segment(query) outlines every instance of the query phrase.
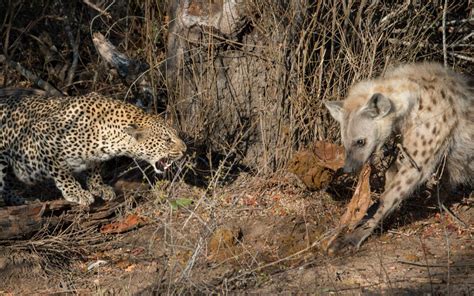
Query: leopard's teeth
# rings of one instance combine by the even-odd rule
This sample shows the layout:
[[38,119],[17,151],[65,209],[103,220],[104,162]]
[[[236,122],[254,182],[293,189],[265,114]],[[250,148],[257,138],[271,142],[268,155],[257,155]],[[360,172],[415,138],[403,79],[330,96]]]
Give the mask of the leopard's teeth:
[[154,171],[158,174],[163,174],[164,172],[156,167],[157,166],[153,165]]
[[166,170],[172,165],[172,162],[169,163],[164,166],[165,171]]

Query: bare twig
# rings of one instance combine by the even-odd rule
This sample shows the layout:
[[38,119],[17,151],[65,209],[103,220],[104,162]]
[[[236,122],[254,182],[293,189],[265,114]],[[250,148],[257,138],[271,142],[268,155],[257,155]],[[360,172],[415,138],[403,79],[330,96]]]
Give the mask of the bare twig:
[[474,21],[474,17],[470,17],[470,18],[463,19],[459,19],[448,21],[446,21],[446,25],[462,24],[470,22],[473,22]]
[[447,0],[445,0],[444,3],[443,13],[442,20],[442,36],[443,52],[443,56],[444,66],[447,67],[448,63],[447,58],[447,54],[446,35],[446,20],[447,4]]
[[464,228],[468,228],[467,224],[458,217],[452,212],[452,210],[447,207],[446,207],[444,203],[441,203],[441,206],[442,210],[443,210],[450,215],[452,219],[462,226]]
[[380,20],[379,25],[383,25],[386,23],[392,22],[391,21],[392,19],[397,17],[407,10],[409,6],[411,1],[409,0],[404,2],[404,4],[400,6],[398,10],[395,10],[391,12],[385,16]]
[[20,64],[16,62],[9,60],[7,60],[7,64],[11,67],[18,71],[19,73],[30,81],[37,85],[50,94],[56,96],[63,96],[63,93],[57,89],[49,83],[43,80],[36,75],[32,72],[25,68]]
[[0,91],[0,97],[5,97],[12,96],[16,97],[31,96],[47,96],[48,94],[46,91],[37,89],[21,88],[12,88],[6,87],[8,88],[1,88]]
[[[425,264],[408,261],[402,260],[398,260],[395,262],[402,264],[426,268],[446,268],[448,267],[444,264]],[[464,263],[452,265],[450,267],[458,268],[461,267],[474,267],[474,262],[470,263]]]
[[[430,270],[430,265],[429,267],[428,262],[426,248],[423,242],[421,237],[419,237],[420,242],[423,253],[423,256],[426,263],[425,265],[429,281],[430,285],[431,292],[432,294],[434,293],[433,284],[432,274]],[[449,272],[449,269],[448,270]]]
[[83,3],[87,5],[93,9],[97,11],[102,15],[103,15],[109,19],[111,19],[111,15],[106,11],[97,6],[96,4],[92,3],[88,0],[83,0]]
[[68,86],[72,85],[77,66],[79,58],[79,49],[77,40],[79,36],[79,31],[76,38],[75,38],[72,31],[70,19],[63,4],[63,11],[64,15],[65,27],[64,28],[68,37],[69,42],[71,46],[73,54],[72,62],[70,67],[68,71],[68,74],[66,80],[66,86]]
[[474,32],[472,32],[462,38],[462,39],[459,41],[464,42],[469,39],[469,38],[474,37]]
[[[450,270],[451,265],[450,261],[451,255],[451,244],[446,225],[447,224],[444,216],[442,214],[441,218],[442,217],[444,221],[443,225],[444,235],[446,243],[447,258],[446,262],[447,266],[447,284],[448,296],[450,293],[450,284],[451,276],[450,278],[451,272],[450,274],[451,268]],[[445,168],[446,168],[447,154],[444,154],[443,159],[442,165],[438,168],[437,173],[438,179],[441,179],[441,176],[443,176]],[[437,190],[436,195],[441,214],[443,210],[440,194],[440,186],[435,187]]]
[[465,60],[470,62],[474,62],[474,57],[471,57],[456,53],[452,53],[450,52],[449,54],[457,58]]

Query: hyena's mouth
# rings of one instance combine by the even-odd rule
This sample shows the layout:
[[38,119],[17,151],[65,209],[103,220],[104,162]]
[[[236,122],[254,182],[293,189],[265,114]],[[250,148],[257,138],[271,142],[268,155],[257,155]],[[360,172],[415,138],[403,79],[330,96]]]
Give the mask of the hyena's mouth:
[[390,155],[393,155],[394,151],[393,152],[393,147],[390,147],[390,146],[386,144],[381,147],[377,149],[374,149],[374,150],[370,155],[367,161],[370,164],[374,164],[379,163],[384,159]]
[[375,163],[377,156],[377,152],[375,151],[373,152],[372,152],[367,161],[368,164],[372,164]]

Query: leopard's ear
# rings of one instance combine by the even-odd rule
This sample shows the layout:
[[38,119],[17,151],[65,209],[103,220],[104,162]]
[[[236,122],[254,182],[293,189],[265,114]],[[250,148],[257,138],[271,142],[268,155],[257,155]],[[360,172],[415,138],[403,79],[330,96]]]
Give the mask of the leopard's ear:
[[125,128],[125,132],[136,139],[138,141],[139,141],[146,137],[146,133],[147,129],[143,127],[140,127],[136,124],[131,123],[128,127]]

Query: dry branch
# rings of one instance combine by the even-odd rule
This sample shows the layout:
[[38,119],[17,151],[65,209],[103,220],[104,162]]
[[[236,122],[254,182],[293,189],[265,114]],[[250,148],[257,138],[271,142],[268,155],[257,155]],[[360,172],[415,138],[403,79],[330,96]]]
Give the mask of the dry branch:
[[[67,87],[73,83],[74,76],[77,68],[79,57],[79,53],[78,38],[75,38],[73,32],[72,33],[71,23],[69,19],[69,17],[66,12],[64,17],[65,25],[65,30],[68,37],[69,42],[71,46],[73,54],[73,57],[71,65],[68,71],[68,73],[66,83]],[[63,6],[63,11],[67,11],[64,8],[64,4]],[[77,34],[77,37],[79,37],[79,34]]]
[[363,168],[359,175],[358,182],[357,186],[349,203],[347,207],[345,212],[340,219],[339,223],[339,227],[342,228],[348,227],[349,230],[353,230],[366,214],[368,209],[372,202],[370,196],[370,186],[369,181],[371,170],[370,166],[366,164]]
[[125,54],[120,52],[117,48],[100,33],[97,32],[93,34],[93,43],[99,54],[110,66],[117,70],[124,83],[128,86],[136,85],[144,96],[149,98],[153,98],[151,83],[150,83],[145,74],[148,70],[150,68],[148,64],[139,60],[131,58]]
[[18,71],[19,73],[30,81],[37,85],[43,89],[48,93],[55,96],[63,96],[63,94],[57,89],[47,82],[43,80],[36,75],[32,72],[25,68],[20,64],[18,62],[10,61],[12,60],[7,60],[7,64],[11,67]]
[[102,9],[95,4],[91,2],[88,0],[83,0],[83,4],[84,3],[93,9],[97,11],[102,15],[106,16],[109,19],[111,19],[111,15],[106,11]]
[[70,223],[74,221],[79,222],[81,226],[86,227],[97,225],[108,222],[114,217],[115,210],[122,205],[119,201],[114,201],[98,207],[92,208],[87,212],[77,204],[71,203],[64,200],[57,200],[55,201],[17,206],[3,207],[0,208],[0,240],[9,240],[18,238],[27,237],[41,230],[46,226],[51,228],[56,226],[61,223]]
[[145,63],[138,60],[133,59],[122,53],[118,51],[116,47],[109,42],[101,33],[97,32],[93,34],[93,42],[97,50],[102,58],[111,66],[117,70],[119,75],[126,80],[128,84],[134,83],[149,67],[149,65]]
[[4,88],[0,89],[0,97],[14,97],[35,96],[47,96],[48,94],[46,91],[37,89],[27,88],[29,89],[19,88]]

